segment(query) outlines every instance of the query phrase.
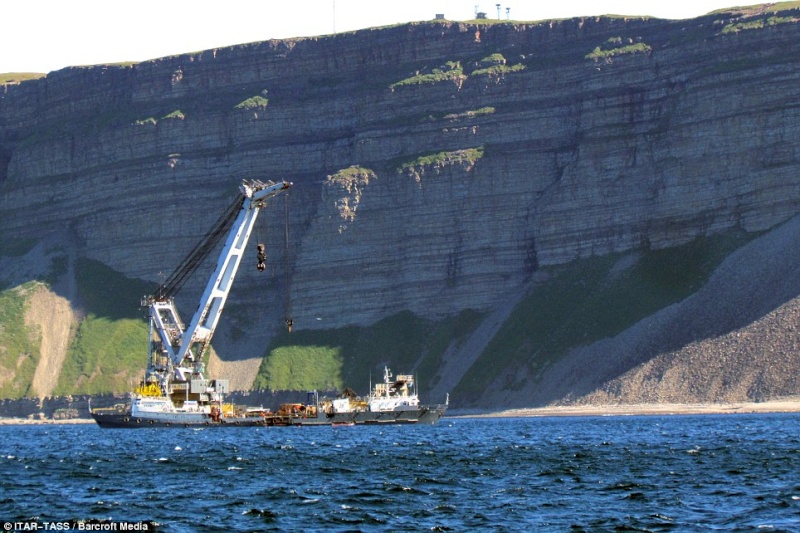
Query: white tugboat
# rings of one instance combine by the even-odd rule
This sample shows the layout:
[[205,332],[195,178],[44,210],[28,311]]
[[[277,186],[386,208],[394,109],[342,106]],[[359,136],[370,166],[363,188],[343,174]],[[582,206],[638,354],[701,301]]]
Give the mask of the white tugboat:
[[357,414],[356,423],[435,423],[445,413],[449,403],[449,397],[444,404],[434,405],[421,405],[416,389],[414,376],[409,374],[398,374],[395,378],[388,367],[384,367],[384,382],[376,384],[367,399],[367,403],[369,415]]
[[321,425],[348,426],[367,424],[435,424],[446,412],[449,401],[444,404],[421,405],[415,389],[414,376],[401,374],[394,377],[388,367],[384,367],[384,381],[377,383],[366,397],[360,397],[348,389],[336,399],[319,399],[314,391],[310,393],[308,404],[283,404],[278,412],[265,414],[265,425],[276,425],[317,426]]
[[368,404],[370,412],[383,412],[392,411],[415,410],[419,408],[419,400],[416,392],[410,394],[410,390],[414,385],[414,379],[412,375],[398,375],[394,380],[388,367],[384,367],[384,382],[376,384],[374,389],[370,395]]

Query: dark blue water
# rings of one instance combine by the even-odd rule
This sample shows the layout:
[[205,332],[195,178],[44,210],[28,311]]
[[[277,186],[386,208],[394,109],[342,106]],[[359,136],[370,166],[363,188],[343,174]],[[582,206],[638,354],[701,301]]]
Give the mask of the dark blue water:
[[0,519],[157,521],[162,531],[449,531],[482,530],[567,531],[800,531],[800,415],[736,415],[498,419],[444,419],[436,426],[316,428],[272,428],[103,430],[91,425],[43,426],[0,426]]

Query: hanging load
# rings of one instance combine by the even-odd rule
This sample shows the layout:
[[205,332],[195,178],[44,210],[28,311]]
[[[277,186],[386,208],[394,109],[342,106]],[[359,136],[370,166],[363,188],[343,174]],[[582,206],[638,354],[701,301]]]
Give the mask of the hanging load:
[[257,270],[262,273],[265,269],[266,256],[265,245],[266,244],[260,243],[257,246]]

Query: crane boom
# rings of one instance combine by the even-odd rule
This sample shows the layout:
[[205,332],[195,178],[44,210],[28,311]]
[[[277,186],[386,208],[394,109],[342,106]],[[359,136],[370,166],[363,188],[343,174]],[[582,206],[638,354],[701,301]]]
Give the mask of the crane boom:
[[257,180],[251,180],[241,183],[241,206],[232,224],[213,273],[206,286],[197,309],[188,327],[184,328],[172,297],[160,295],[147,298],[151,328],[151,355],[146,378],[151,382],[156,381],[164,392],[168,392],[172,381],[185,382],[192,380],[205,380],[203,373],[202,356],[213,336],[232,286],[256,219],[266,200],[288,189],[292,184],[286,181],[265,183]]

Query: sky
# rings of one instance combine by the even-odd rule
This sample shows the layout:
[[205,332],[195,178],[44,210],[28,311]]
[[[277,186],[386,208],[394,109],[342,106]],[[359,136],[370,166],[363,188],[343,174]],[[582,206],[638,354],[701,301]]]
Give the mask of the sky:
[[406,22],[430,20],[440,13],[450,20],[474,20],[476,11],[486,12],[488,18],[499,18],[496,4],[500,1],[500,19],[527,21],[608,14],[627,15],[646,15],[672,19],[692,18],[725,7],[754,4],[760,1],[722,0],[678,1],[674,0],[495,0],[490,2],[474,0],[100,0],[2,0],[3,28],[0,32],[0,73],[19,72],[48,72],[71,66],[143,61],[157,58],[270,39],[325,35]]

